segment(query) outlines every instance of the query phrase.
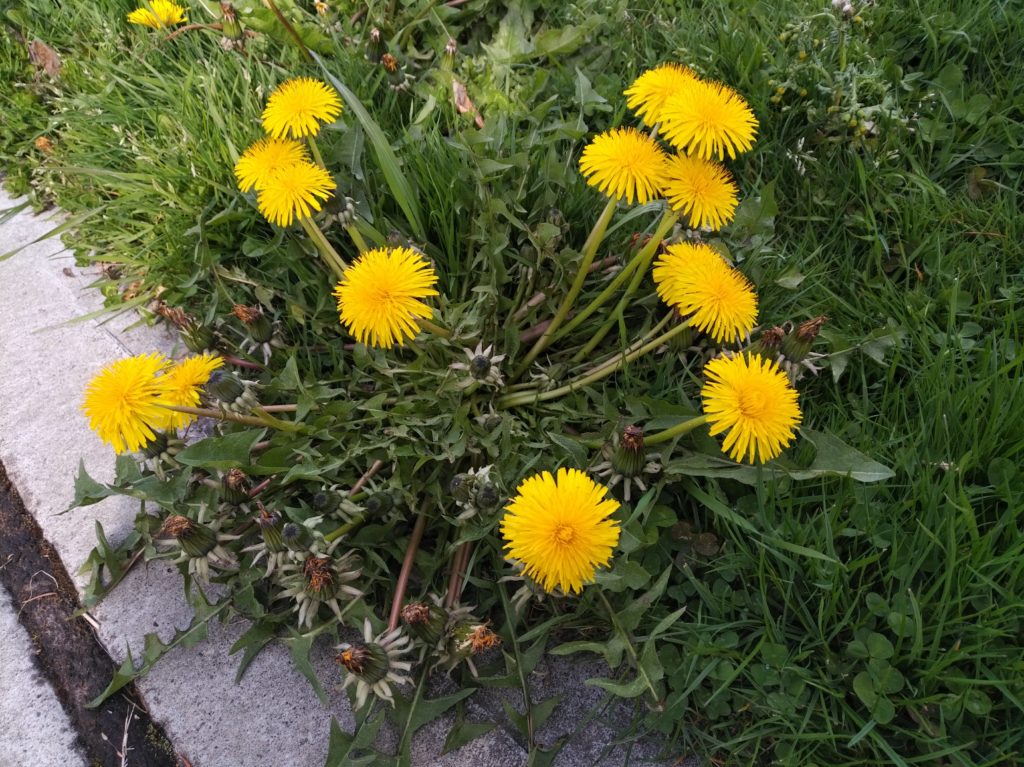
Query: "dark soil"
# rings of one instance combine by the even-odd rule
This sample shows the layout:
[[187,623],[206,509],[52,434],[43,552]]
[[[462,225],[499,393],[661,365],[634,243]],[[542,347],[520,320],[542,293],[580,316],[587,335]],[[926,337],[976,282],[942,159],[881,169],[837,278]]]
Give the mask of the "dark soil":
[[[32,515],[26,510],[0,462],[0,585],[6,588],[19,612],[19,621],[26,629],[35,647],[37,664],[42,674],[51,684],[77,731],[78,741],[92,765],[119,767],[124,763],[139,767],[183,767],[190,763],[177,755],[160,726],[151,720],[133,684],[129,685],[95,709],[86,708],[87,703],[103,691],[116,670],[116,666],[85,619],[71,617],[80,607],[77,591],[55,550],[44,538]],[[127,758],[121,761],[125,741]]]

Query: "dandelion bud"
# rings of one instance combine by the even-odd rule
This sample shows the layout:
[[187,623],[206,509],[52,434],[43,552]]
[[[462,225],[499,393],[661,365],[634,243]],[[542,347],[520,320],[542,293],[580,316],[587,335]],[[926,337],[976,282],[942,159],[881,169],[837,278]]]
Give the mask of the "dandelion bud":
[[234,305],[231,312],[245,325],[252,339],[261,344],[270,341],[273,335],[273,329],[270,321],[264,314],[261,308],[257,306]]
[[491,510],[497,507],[500,500],[500,496],[495,485],[489,482],[485,482],[477,488],[474,499],[475,506],[481,510]]
[[270,511],[261,505],[256,521],[260,531],[267,550],[273,553],[284,551],[286,547],[282,535],[281,515],[275,511]]
[[380,63],[387,50],[387,46],[382,34],[378,28],[374,28],[370,30],[366,51],[366,58],[374,64]]
[[185,345],[188,349],[194,353],[201,353],[213,349],[215,345],[215,337],[212,329],[205,325],[192,321],[186,327],[182,328],[182,338]]
[[794,329],[783,339],[781,349],[787,359],[793,362],[803,361],[809,354],[813,343],[819,334],[821,328],[829,318],[823,315],[803,322]]
[[375,643],[356,642],[342,645],[336,660],[345,670],[354,675],[367,684],[372,686],[386,677],[390,665],[387,652],[381,647]]
[[763,331],[759,339],[749,348],[752,353],[758,354],[767,359],[776,359],[785,334],[785,330],[778,326]]
[[380,62],[386,71],[390,74],[394,74],[398,72],[399,68],[399,63],[396,57],[389,53],[384,53]]
[[364,505],[367,511],[374,516],[378,516],[388,513],[394,506],[394,500],[390,493],[386,492],[380,492],[374,494],[367,499]]
[[456,501],[463,503],[469,503],[474,495],[476,483],[476,478],[472,475],[463,473],[455,476],[451,481],[449,489]]
[[314,509],[318,511],[322,511],[327,509],[331,502],[331,495],[324,491],[319,491],[312,498],[311,504]]
[[281,534],[285,546],[294,551],[301,551],[307,549],[309,545],[312,541],[312,537],[309,531],[305,526],[294,523],[288,523],[283,526]]
[[328,3],[321,0],[315,0],[314,5],[316,11],[318,15],[322,16],[326,16],[329,12],[329,8]]
[[194,558],[204,557],[217,546],[216,532],[207,526],[196,522],[182,515],[172,515],[166,519],[161,528],[163,533],[175,539],[187,555]]
[[221,370],[215,370],[210,376],[206,384],[206,391],[210,396],[227,404],[232,403],[245,393],[245,386],[234,374]]
[[243,39],[243,32],[237,17],[237,14],[231,2],[220,2],[222,17],[221,22],[223,35],[230,40],[237,41]]
[[248,476],[239,469],[235,468],[228,471],[223,477],[221,487],[221,499],[228,504],[237,505],[249,500],[250,482]]
[[628,425],[623,430],[612,458],[612,468],[616,473],[628,478],[637,476],[641,473],[646,463],[646,452],[644,444],[644,429],[635,425]]
[[453,71],[455,57],[457,53],[457,43],[453,38],[449,38],[445,46],[442,58],[442,67],[447,71]]
[[400,614],[401,619],[408,629],[409,633],[430,646],[435,646],[443,634],[448,618],[448,613],[441,606],[424,602],[410,602],[403,607]]
[[484,623],[459,622],[453,629],[449,652],[455,657],[465,659],[481,653],[501,645],[501,638]]
[[351,197],[345,196],[335,196],[326,202],[323,208],[325,215],[325,222],[329,224],[336,224],[342,227],[348,227],[354,225],[356,217],[356,210],[354,201]]
[[487,378],[491,368],[491,360],[487,356],[481,355],[476,355],[470,360],[469,367],[469,371],[473,378],[480,380]]

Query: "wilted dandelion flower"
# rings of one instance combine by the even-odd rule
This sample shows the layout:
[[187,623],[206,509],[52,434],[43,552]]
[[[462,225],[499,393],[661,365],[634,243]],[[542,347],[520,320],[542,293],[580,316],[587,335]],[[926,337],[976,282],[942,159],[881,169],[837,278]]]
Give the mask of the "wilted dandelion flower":
[[160,404],[168,389],[166,376],[160,375],[167,369],[168,361],[162,354],[150,353],[118,360],[110,364],[91,380],[87,387],[82,407],[92,429],[119,454],[138,450],[154,439],[156,429],[164,428],[167,412]]
[[711,435],[727,432],[721,449],[737,461],[743,460],[764,462],[774,458],[794,439],[794,430],[800,423],[801,415],[796,392],[786,375],[775,362],[756,354],[740,354],[730,357],[717,357],[705,366],[706,382],[701,393],[704,412],[708,420]]
[[665,63],[640,75],[624,93],[627,98],[627,104],[647,125],[653,125],[662,121],[662,110],[667,100],[678,92],[686,84],[699,79],[695,73],[687,67],[674,63]]
[[282,83],[271,93],[262,116],[263,125],[268,134],[276,138],[287,136],[298,138],[315,135],[319,132],[320,124],[332,122],[341,114],[342,108],[341,102],[335,90],[318,80],[307,78],[295,78]]
[[548,592],[558,587],[567,593],[581,591],[585,583],[592,580],[597,569],[609,562],[620,535],[619,523],[607,518],[619,508],[619,502],[605,498],[608,489],[597,484],[579,469],[558,469],[557,479],[549,472],[542,472],[524,480],[517,489],[517,495],[506,508],[508,512],[500,523],[508,556],[523,565],[525,575],[535,580]]
[[127,20],[131,23],[150,27],[154,29],[159,29],[187,22],[187,9],[169,0],[148,0],[148,6],[145,4],[128,14]]
[[309,218],[313,212],[321,210],[321,201],[331,197],[336,187],[334,180],[327,171],[308,161],[303,160],[284,167],[271,176],[258,193],[258,205],[260,212],[268,221],[282,227],[288,226],[297,218]]
[[708,227],[714,230],[720,229],[732,220],[737,204],[738,189],[727,170],[718,163],[694,156],[675,155],[667,162],[662,184],[663,193],[673,209],[689,217],[691,228]]
[[584,150],[580,159],[580,168],[588,184],[597,188],[607,196],[620,200],[624,199],[631,204],[635,201],[642,204],[658,196],[659,184],[666,160],[665,154],[653,138],[632,128],[611,130],[596,136]]
[[669,246],[666,253],[656,262],[653,274],[659,296],[682,315],[690,317],[690,325],[709,334],[719,343],[735,340],[749,333],[757,321],[757,297],[753,287],[744,275],[732,267],[710,246],[703,244],[682,243]]
[[752,147],[758,123],[756,118],[745,100],[730,88],[720,83],[695,80],[683,85],[678,92],[667,100],[662,111],[661,131],[667,140],[679,150],[705,158],[733,158]]
[[363,253],[345,272],[335,289],[340,320],[360,343],[386,348],[415,337],[419,330],[417,318],[431,319],[433,310],[420,299],[439,294],[434,288],[438,278],[429,262],[421,255],[409,247],[374,249]]
[[269,183],[280,170],[296,163],[309,160],[306,151],[302,144],[292,139],[270,137],[261,139],[247,148],[234,166],[234,171],[240,191],[247,192],[254,188],[260,190]]
[[412,650],[411,639],[398,628],[373,637],[371,624],[368,618],[364,620],[363,642],[344,643],[338,646],[337,662],[347,671],[344,687],[356,685],[356,708],[362,708],[371,692],[381,699],[394,705],[391,685],[412,684],[408,673],[412,667],[411,661],[402,659]]
[[[215,354],[205,353],[188,357],[174,365],[165,375],[166,391],[161,401],[167,404],[177,406],[195,407],[199,404],[201,391],[214,371],[224,365],[223,358]],[[165,410],[165,428],[181,428],[196,420],[196,415]]]

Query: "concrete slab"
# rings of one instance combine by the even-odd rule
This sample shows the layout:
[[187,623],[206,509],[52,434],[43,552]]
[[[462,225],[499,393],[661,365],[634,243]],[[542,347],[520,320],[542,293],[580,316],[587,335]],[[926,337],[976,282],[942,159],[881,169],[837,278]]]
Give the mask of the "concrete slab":
[[[86,383],[101,366],[123,356],[148,351],[174,352],[177,340],[162,327],[133,327],[135,316],[76,321],[101,307],[103,299],[58,240],[48,240],[33,245],[0,265],[0,457],[24,502],[73,575],[94,545],[94,521],[101,522],[109,538],[116,541],[128,533],[138,505],[132,499],[116,498],[60,516],[72,494],[73,478],[81,458],[92,476],[101,481],[113,478],[113,454],[88,428],[79,406]],[[325,708],[292,665],[286,649],[275,645],[258,656],[239,685],[233,683],[237,661],[226,653],[245,625],[211,626],[209,639],[194,648],[170,653],[138,684],[153,718],[161,723],[177,749],[197,767],[321,767],[326,756],[330,716],[350,731],[354,721],[346,699],[335,684],[329,688],[330,702]],[[125,657],[129,646],[136,657],[145,634],[154,631],[165,641],[189,622],[192,612],[183,597],[179,574],[163,563],[137,569],[93,612],[99,623],[98,635],[118,662]],[[414,745],[416,765],[493,765],[497,767],[526,764],[526,752],[501,728],[449,755],[440,756],[447,727],[442,723],[423,728]],[[552,686],[566,697],[541,734],[552,739],[575,730],[595,691],[582,685],[593,669],[581,674],[573,660],[550,663]],[[579,733],[555,763],[560,766],[622,764],[622,755],[603,756],[599,745],[611,739],[611,728],[596,722]],[[0,226],[0,252],[32,242],[60,222],[22,212]],[[315,648],[313,662],[323,680],[341,680],[327,647]],[[501,721],[499,696],[487,690],[475,707]],[[0,211],[16,203],[0,190]],[[553,689],[536,696],[539,701],[553,694]]]
[[2,642],[0,653],[0,764],[4,767],[86,767],[86,759],[76,743],[76,734],[69,719],[49,684],[36,669],[33,662],[34,648],[27,633],[17,620],[17,609],[4,588],[0,587],[0,635]]

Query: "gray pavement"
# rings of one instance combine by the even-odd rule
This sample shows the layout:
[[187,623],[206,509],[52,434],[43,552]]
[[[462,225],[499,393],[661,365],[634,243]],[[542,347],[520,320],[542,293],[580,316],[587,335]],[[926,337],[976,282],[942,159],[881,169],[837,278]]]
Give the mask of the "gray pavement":
[[[117,541],[129,531],[138,503],[119,497],[65,514],[79,460],[83,459],[91,475],[100,481],[112,479],[114,455],[88,428],[79,406],[86,383],[101,366],[123,356],[148,351],[178,352],[175,338],[162,327],[135,326],[137,315],[76,321],[102,307],[101,295],[89,285],[96,275],[84,274],[58,240],[44,240],[0,264],[0,458],[21,497],[81,588],[86,578],[74,575],[94,544],[94,521],[101,522],[110,540]],[[328,688],[329,706],[320,703],[281,645],[272,645],[256,659],[239,685],[234,683],[237,656],[228,658],[228,648],[247,627],[242,623],[211,626],[209,638],[192,649],[171,651],[138,685],[153,718],[164,726],[176,749],[198,767],[320,767],[325,759],[331,715],[349,732],[354,721],[328,647],[314,647],[314,664]],[[192,612],[183,598],[180,575],[165,563],[135,569],[92,614],[99,623],[98,635],[119,663],[130,646],[137,658],[145,634],[154,631],[166,642],[176,629],[188,625]],[[416,766],[525,765],[527,754],[501,729],[442,758],[440,751],[448,728],[437,722],[423,729],[413,745]],[[566,700],[544,729],[553,736],[572,731],[597,691],[582,682],[595,673],[594,664],[548,659],[543,664]],[[598,759],[598,745],[612,739],[611,729],[596,722],[554,762],[559,766],[624,763],[622,758]],[[34,240],[60,221],[23,212],[0,225],[0,253]],[[17,730],[4,726],[4,709],[0,705],[0,766],[7,767],[4,749],[16,748]],[[500,716],[500,706],[481,699],[472,709]],[[25,764],[76,765],[71,758]],[[15,203],[0,190],[0,211]],[[642,764],[635,752],[629,764]],[[49,722],[59,732],[59,717]]]

